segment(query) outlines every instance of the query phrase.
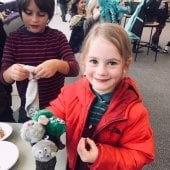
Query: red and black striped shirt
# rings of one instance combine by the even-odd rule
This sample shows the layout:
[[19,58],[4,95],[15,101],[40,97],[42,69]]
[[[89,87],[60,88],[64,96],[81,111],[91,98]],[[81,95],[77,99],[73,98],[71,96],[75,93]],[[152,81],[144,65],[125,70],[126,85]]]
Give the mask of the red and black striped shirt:
[[[28,32],[26,28],[23,27],[16,31],[10,34],[6,42],[3,55],[1,73],[0,77],[1,81],[5,83],[2,75],[5,70],[10,66],[16,63],[18,63],[27,65],[36,66],[41,63],[47,60],[52,59],[60,59],[68,62],[70,67],[68,75],[64,75],[60,73],[56,73],[53,77],[49,78],[39,79],[38,81],[39,95],[40,109],[46,107],[51,100],[57,97],[60,92],[60,90],[64,83],[65,76],[77,76],[79,71],[79,66],[76,60],[68,42],[65,35],[61,31],[51,28],[47,26],[43,33],[34,33]],[[28,83],[28,79],[23,81],[16,81],[17,89],[21,100],[21,104],[24,108],[25,104],[25,96]]]

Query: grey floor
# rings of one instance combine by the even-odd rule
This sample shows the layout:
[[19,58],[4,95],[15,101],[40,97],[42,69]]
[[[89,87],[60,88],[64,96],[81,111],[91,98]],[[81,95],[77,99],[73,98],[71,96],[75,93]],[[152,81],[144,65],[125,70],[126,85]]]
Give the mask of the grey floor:
[[[151,125],[154,131],[155,137],[156,158],[154,162],[150,165],[143,168],[146,170],[170,170],[170,106],[169,102],[170,96],[170,51],[166,54],[158,54],[157,62],[154,62],[154,54],[151,50],[148,56],[146,54],[146,49],[143,49],[143,52],[139,54],[136,62],[133,62],[132,66],[128,74],[133,77],[136,81],[143,96],[144,102],[150,112],[150,117]],[[60,14],[58,7],[56,7],[56,13],[49,25],[54,28],[56,28],[64,32],[69,40],[70,32],[68,24],[61,21]],[[170,23],[167,24],[160,38],[160,45],[163,46],[170,40]],[[14,111],[18,109],[20,103],[16,89],[14,84],[13,99],[13,107]],[[149,29],[144,29],[142,40],[148,40],[150,31]],[[74,82],[76,78],[67,78],[65,83]],[[69,20],[69,14],[66,19]],[[17,120],[17,111],[15,116]]]

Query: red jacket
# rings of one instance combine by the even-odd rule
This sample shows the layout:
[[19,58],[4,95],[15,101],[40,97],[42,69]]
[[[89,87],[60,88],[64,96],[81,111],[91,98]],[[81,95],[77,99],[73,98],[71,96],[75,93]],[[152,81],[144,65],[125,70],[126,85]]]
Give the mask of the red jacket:
[[[150,126],[149,121],[148,113],[147,109],[143,106],[141,98],[134,82],[129,78],[124,78],[120,83],[113,95],[112,99],[108,108],[98,124],[92,138],[98,146],[99,151],[99,155],[97,161],[88,167],[92,170],[137,170],[141,169],[146,164],[150,163],[154,158],[154,150],[153,133]],[[69,170],[74,170],[76,162],[77,156],[77,145],[82,135],[83,130],[91,104],[95,97],[94,93],[92,92],[88,82],[86,78],[83,78],[78,81],[72,84],[65,86],[62,90],[60,94],[57,99],[53,100],[48,108],[50,110],[54,113],[54,115],[63,119],[66,121],[66,139],[67,153],[69,165]]]

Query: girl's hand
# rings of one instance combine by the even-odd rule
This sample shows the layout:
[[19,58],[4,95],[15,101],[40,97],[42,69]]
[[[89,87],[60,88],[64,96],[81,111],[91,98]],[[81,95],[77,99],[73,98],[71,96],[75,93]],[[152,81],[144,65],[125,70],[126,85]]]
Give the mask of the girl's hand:
[[83,162],[92,163],[94,163],[98,157],[98,149],[94,141],[89,138],[81,138],[79,142],[77,147],[77,151],[80,157]]
[[29,76],[29,71],[28,71],[24,68],[22,64],[14,64],[8,68],[4,73],[4,75],[7,75],[7,77],[10,77],[10,80],[6,82],[18,81],[21,81],[27,79]]
[[61,60],[55,59],[51,59],[46,61],[45,61],[37,66],[35,69],[35,74],[37,77],[44,78],[49,78],[53,76],[54,76],[55,73],[58,72],[64,73],[65,70],[67,74],[69,67],[67,63],[67,62]]
[[100,15],[100,11],[98,10],[97,9],[93,15],[93,17],[94,21],[100,20],[99,19]]

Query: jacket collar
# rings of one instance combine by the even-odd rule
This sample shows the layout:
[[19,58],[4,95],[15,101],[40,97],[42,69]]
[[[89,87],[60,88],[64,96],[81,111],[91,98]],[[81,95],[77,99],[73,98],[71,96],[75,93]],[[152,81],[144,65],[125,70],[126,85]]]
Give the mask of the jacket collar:
[[[129,105],[139,102],[142,100],[137,87],[135,83],[131,78],[127,77],[126,77],[124,78],[123,78],[119,84],[119,85],[115,91],[109,106],[105,114],[100,121],[101,122],[97,125],[100,127],[100,125],[105,126],[111,122],[116,121],[122,120],[126,120],[128,115],[127,114],[126,110]],[[90,106],[92,102],[95,97],[95,95],[91,89],[90,85],[87,79],[84,77],[78,81],[78,84],[81,83],[81,85],[78,85],[77,88],[77,95],[83,106],[84,104],[86,108],[90,108]]]

